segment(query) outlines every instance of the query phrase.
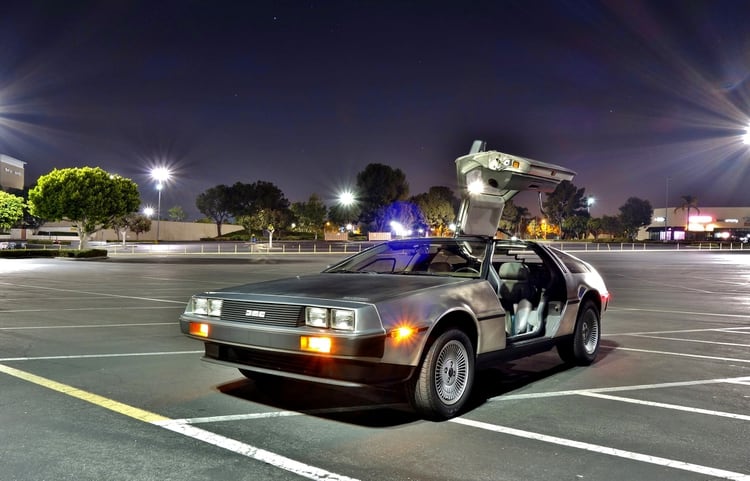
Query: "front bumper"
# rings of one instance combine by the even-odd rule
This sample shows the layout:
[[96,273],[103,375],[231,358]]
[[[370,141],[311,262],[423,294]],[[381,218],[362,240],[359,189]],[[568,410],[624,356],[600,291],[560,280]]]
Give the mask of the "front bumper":
[[206,341],[204,360],[235,368],[328,384],[354,387],[367,386],[383,386],[401,383],[410,378],[415,368],[407,365],[389,364],[371,360],[340,358],[329,356],[306,354],[296,354],[251,348]]

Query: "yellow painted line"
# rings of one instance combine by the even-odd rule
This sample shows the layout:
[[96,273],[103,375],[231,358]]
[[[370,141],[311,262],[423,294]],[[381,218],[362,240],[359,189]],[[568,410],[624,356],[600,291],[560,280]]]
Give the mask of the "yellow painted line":
[[4,365],[0,364],[0,372],[67,395],[90,403],[118,413],[147,423],[151,423],[168,421],[169,418],[141,409],[95,394],[61,383],[17,369]]
[[109,410],[114,412],[182,435],[224,449],[315,481],[360,481],[356,479],[335,473],[285,457],[209,431],[192,426],[180,420],[175,420],[95,394],[5,365],[0,363],[0,372],[37,385],[78,399]]

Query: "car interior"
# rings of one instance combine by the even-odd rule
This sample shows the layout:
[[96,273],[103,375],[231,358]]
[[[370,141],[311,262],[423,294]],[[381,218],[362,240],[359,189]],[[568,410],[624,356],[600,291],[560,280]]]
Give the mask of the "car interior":
[[499,243],[495,249],[492,260],[492,267],[489,271],[490,283],[497,283],[497,292],[502,305],[506,312],[506,333],[510,339],[520,339],[539,335],[543,333],[545,311],[549,300],[547,292],[550,281],[549,269],[538,255],[531,250],[520,249],[516,246],[505,246]]

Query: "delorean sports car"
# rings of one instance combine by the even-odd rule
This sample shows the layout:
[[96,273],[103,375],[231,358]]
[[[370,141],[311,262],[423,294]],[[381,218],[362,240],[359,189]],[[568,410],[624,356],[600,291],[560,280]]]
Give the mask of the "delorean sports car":
[[600,344],[601,320],[610,296],[602,278],[590,264],[542,243],[497,238],[497,227],[506,201],[521,191],[551,192],[563,180],[571,180],[576,173],[563,167],[486,149],[483,142],[476,141],[470,153],[455,160],[463,198],[455,237],[396,239],[371,247],[316,274],[249,284],[193,295],[180,319],[181,332],[205,343],[205,360],[236,368],[246,377],[257,380],[284,377],[342,386],[404,388],[410,405],[422,417],[440,421],[460,413],[470,395],[477,370],[488,365],[556,348],[563,361],[586,366],[595,360]]

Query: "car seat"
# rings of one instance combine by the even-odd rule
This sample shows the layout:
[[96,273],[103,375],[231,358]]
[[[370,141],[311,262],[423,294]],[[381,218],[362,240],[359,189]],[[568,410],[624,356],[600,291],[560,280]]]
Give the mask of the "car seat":
[[507,262],[500,265],[498,272],[500,279],[499,295],[501,303],[506,311],[506,332],[511,336],[537,331],[541,326],[541,319],[540,315],[544,307],[546,297],[543,290],[536,308],[533,302],[537,293],[536,288],[531,281],[531,274],[527,265],[520,262]]

